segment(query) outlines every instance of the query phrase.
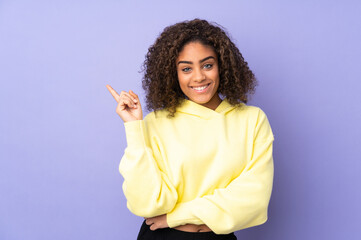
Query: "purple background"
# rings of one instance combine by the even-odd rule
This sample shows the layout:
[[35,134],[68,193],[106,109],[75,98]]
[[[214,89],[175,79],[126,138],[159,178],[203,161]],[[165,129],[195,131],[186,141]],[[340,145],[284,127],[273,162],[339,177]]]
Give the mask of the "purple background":
[[226,28],[258,78],[259,86],[250,104],[260,106],[267,114],[275,135],[274,150],[275,172],[274,187],[270,204],[268,221],[263,225],[236,232],[239,239],[272,240],[297,239],[361,239],[361,193],[360,189],[361,173],[360,120],[361,32],[361,1],[222,1],[103,1],[10,1],[0,1],[0,239],[8,240],[69,239],[134,239],[143,219],[133,215],[127,210],[124,196],[121,189],[122,178],[118,171],[118,165],[126,145],[123,122],[115,112],[116,103],[105,87],[108,83],[118,91],[132,89],[142,97],[143,110],[145,105],[139,71],[148,47],[152,44],[163,28],[176,22],[197,17],[217,22]]

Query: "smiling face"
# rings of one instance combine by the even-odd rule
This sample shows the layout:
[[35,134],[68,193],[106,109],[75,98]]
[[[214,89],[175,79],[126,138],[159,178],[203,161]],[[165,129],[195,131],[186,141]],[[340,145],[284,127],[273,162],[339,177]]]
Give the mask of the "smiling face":
[[176,60],[179,85],[184,94],[192,101],[209,108],[215,110],[222,101],[217,92],[219,84],[219,74],[217,56],[214,50],[210,46],[204,45],[199,42],[191,42],[186,44]]

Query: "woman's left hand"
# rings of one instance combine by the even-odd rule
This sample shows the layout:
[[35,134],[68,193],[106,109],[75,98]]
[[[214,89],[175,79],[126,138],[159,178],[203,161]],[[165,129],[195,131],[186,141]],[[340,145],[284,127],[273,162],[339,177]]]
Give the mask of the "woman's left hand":
[[163,228],[167,228],[169,227],[167,223],[167,215],[165,214],[149,218],[145,218],[147,226],[148,225],[150,225],[150,230],[155,230]]

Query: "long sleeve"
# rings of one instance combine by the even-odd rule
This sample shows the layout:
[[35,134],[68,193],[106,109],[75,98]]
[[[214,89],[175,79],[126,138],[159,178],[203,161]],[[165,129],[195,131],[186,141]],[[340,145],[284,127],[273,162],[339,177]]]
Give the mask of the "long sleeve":
[[119,171],[122,175],[124,179],[123,186],[123,191],[127,200],[127,206],[130,211],[136,215],[143,217],[151,217],[167,213],[174,208],[178,197],[175,189],[172,185],[166,173],[161,170],[154,156],[153,151],[150,146],[149,137],[147,134],[145,120],[137,120],[124,123],[127,143],[128,144],[119,165]]
[[262,224],[267,220],[267,211],[272,189],[274,169],[272,152],[274,137],[267,118],[265,114],[260,109],[254,131],[252,154],[241,174],[230,182],[225,188],[218,188],[211,194],[196,198],[190,201],[177,203],[174,209],[167,214],[167,222],[170,227],[174,227],[188,223],[197,224],[205,224],[217,234],[224,234],[250,227]]

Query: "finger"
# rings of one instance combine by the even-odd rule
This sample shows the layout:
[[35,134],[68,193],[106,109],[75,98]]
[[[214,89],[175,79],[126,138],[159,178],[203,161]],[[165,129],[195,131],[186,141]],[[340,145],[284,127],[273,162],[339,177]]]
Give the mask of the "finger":
[[129,93],[125,91],[122,91],[120,95],[120,97],[125,96],[129,97],[129,99],[130,99],[136,104],[138,101],[139,103],[138,99],[133,96]]
[[138,98],[139,99],[137,95],[131,90],[130,89],[129,93],[132,97],[135,102],[138,102]]
[[151,229],[153,231],[158,229],[158,227],[154,224],[153,223],[150,227],[150,231]]
[[107,88],[117,102],[119,102],[119,97],[120,97],[118,93],[109,85],[106,85]]
[[145,221],[147,225],[151,225],[153,223],[148,219]]
[[128,93],[124,91],[122,91],[120,98],[121,99],[129,99],[129,100],[131,103],[132,107],[137,108],[138,106],[139,101],[133,97]]
[[121,95],[119,103],[119,105],[123,105],[125,104],[130,107],[135,108],[136,108],[136,102],[135,104],[132,98],[127,95],[123,94],[124,95]]
[[126,99],[122,99],[119,101],[118,108],[121,111],[127,108],[127,107],[130,108],[136,108],[132,100]]

